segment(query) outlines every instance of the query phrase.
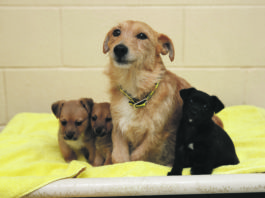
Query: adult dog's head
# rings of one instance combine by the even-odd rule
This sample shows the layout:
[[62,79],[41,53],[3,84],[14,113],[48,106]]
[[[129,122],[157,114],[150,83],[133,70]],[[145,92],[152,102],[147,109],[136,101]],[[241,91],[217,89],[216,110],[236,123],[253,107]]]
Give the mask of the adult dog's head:
[[171,40],[168,36],[156,32],[148,25],[142,22],[136,21],[125,21],[114,27],[108,32],[104,41],[103,48],[104,53],[109,53],[111,64],[116,67],[123,68],[129,68],[133,66],[141,70],[143,67],[148,70],[153,70],[155,66],[157,61],[161,62],[160,55],[161,54],[165,55],[169,53],[169,57],[172,62],[174,59],[174,48],[173,44]]

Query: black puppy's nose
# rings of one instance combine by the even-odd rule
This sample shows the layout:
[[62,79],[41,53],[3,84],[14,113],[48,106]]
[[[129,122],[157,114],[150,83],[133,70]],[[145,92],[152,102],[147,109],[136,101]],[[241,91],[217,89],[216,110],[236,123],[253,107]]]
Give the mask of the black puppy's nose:
[[64,139],[68,140],[72,140],[74,137],[75,132],[70,131],[72,132],[67,132],[65,135]]
[[122,44],[118,44],[120,45],[115,46],[114,51],[115,55],[119,58],[121,58],[125,56],[128,52],[128,48],[124,45]]

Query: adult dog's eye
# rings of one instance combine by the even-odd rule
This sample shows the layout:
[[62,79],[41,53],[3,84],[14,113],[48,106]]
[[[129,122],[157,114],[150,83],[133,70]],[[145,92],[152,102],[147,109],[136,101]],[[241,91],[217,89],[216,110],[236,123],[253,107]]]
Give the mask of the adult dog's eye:
[[83,122],[81,121],[76,121],[75,124],[77,126],[81,126]]
[[112,118],[106,118],[106,122],[108,122],[112,121]]
[[139,39],[144,40],[148,38],[146,34],[143,33],[139,33],[136,37]]
[[97,115],[94,115],[92,118],[93,121],[96,121],[97,119]]
[[64,127],[65,126],[67,125],[67,121],[66,120],[62,120],[61,123]]
[[121,33],[122,32],[118,29],[115,29],[112,34],[113,34],[114,37],[118,37]]

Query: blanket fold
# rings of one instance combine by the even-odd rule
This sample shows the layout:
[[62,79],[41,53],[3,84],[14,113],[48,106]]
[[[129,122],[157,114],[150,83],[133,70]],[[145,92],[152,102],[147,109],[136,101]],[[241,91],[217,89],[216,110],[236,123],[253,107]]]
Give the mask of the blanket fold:
[[[51,182],[61,179],[73,177],[84,178],[107,177],[124,177],[147,176],[166,176],[168,171],[172,168],[164,166],[142,161],[117,164],[98,167],[93,167],[85,161],[84,156],[79,156],[78,160],[73,161],[69,164],[65,162],[60,153],[57,140],[58,122],[56,118],[51,114],[25,113],[20,113],[14,117],[0,134],[0,197],[20,197],[29,193]],[[214,169],[213,174],[227,174],[256,173],[265,172],[265,109],[247,105],[243,106],[235,106],[226,108],[218,114],[224,123],[224,128],[233,140],[240,162],[238,165],[222,166]],[[190,168],[186,168],[183,172],[184,175],[189,174]]]

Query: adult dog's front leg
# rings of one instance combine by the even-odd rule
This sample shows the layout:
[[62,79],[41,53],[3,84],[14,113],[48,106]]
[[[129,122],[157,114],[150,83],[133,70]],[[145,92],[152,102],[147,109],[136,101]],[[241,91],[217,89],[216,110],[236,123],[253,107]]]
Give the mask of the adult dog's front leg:
[[131,154],[130,158],[132,162],[133,161],[146,160],[147,157],[149,153],[148,153],[151,149],[150,147],[158,146],[159,145],[154,145],[154,144],[149,137],[145,137],[144,139],[139,146],[135,148]]
[[121,163],[130,161],[129,150],[129,146],[127,141],[118,128],[114,126],[113,130],[112,131],[112,139],[113,145],[112,158],[112,162],[113,164],[117,163]]

